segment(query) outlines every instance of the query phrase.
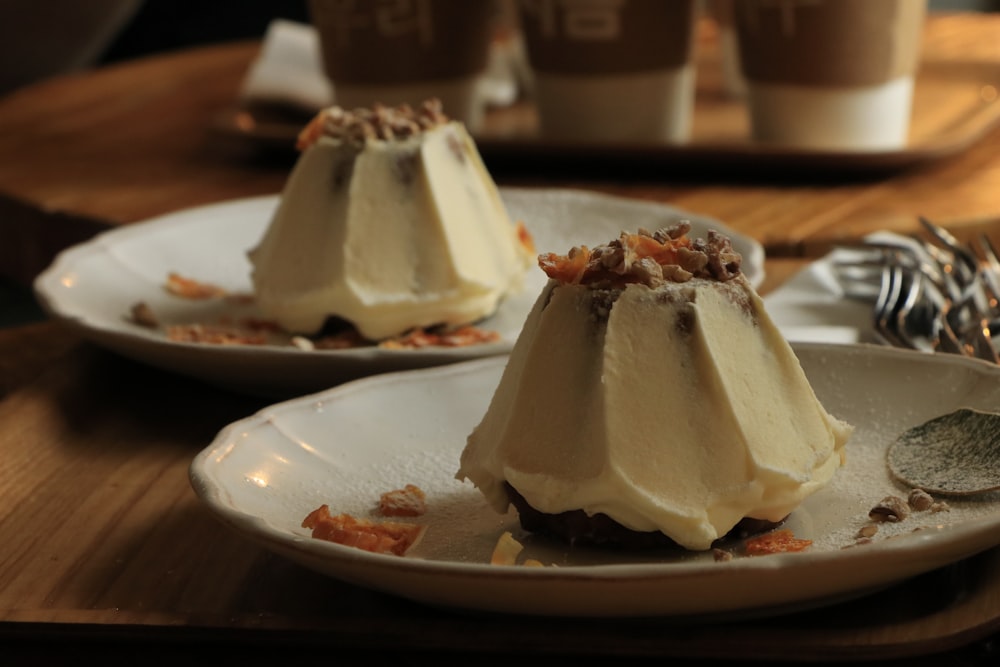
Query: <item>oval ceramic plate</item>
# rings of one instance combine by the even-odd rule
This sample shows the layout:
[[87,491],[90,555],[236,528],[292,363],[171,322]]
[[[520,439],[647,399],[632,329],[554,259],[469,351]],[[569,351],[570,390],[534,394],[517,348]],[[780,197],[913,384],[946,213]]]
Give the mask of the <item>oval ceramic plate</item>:
[[[868,522],[868,511],[886,495],[906,492],[891,479],[884,459],[887,446],[904,429],[960,406],[1000,409],[1000,368],[954,355],[934,355],[861,345],[800,344],[795,348],[818,396],[830,411],[856,425],[845,466],[828,486],[806,500],[786,522],[796,536],[814,541],[808,551],[717,561],[709,553],[647,552],[630,554],[571,548],[521,533],[514,514],[496,515],[471,484],[454,478],[465,439],[485,411],[506,360],[502,357],[359,380],[331,390],[276,405],[226,428],[191,464],[190,475],[196,493],[219,518],[251,539],[307,567],[359,585],[434,605],[486,611],[573,616],[721,615],[767,613],[822,604],[871,591],[958,560],[1000,543],[1000,494],[948,501],[951,511],[916,513],[898,524],[884,524],[870,544],[856,544],[857,531]],[[427,494],[428,512],[417,521],[428,526],[423,539],[404,557],[380,555],[315,539],[300,525],[304,517],[321,503],[363,519],[373,517],[380,494],[407,484],[417,484]],[[542,561],[548,567],[494,566],[488,563],[495,543],[506,529],[526,544],[524,555]]]
[[[279,200],[276,195],[222,203],[186,210],[107,232],[60,254],[35,283],[36,294],[47,312],[76,326],[86,338],[134,359],[243,392],[279,397],[310,393],[348,380],[376,373],[434,366],[508,352],[546,279],[540,268],[531,267],[522,290],[506,299],[494,316],[482,322],[481,327],[499,332],[500,342],[459,348],[426,348],[418,350],[388,350],[370,347],[345,350],[304,351],[289,345],[217,345],[172,342],[161,331],[139,326],[130,320],[131,307],[145,301],[163,324],[213,323],[227,317],[237,319],[256,315],[253,305],[226,300],[195,301],[171,296],[162,288],[170,272],[219,286],[233,293],[251,293],[250,266],[245,254],[261,237]],[[622,229],[658,228],[686,218],[692,222],[693,234],[702,237],[710,227],[728,235],[744,258],[744,271],[755,286],[763,280],[764,251],[758,243],[725,227],[722,223],[663,205],[574,190],[504,189],[500,191],[513,219],[525,222],[539,252],[565,252],[575,245],[593,245],[616,238]]]

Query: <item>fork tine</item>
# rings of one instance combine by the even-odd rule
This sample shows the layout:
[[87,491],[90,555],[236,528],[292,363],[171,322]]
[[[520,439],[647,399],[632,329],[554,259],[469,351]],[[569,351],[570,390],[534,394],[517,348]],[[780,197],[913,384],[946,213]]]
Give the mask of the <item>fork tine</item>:
[[943,227],[932,222],[924,216],[919,216],[918,219],[922,226],[953,253],[956,259],[960,260],[960,265],[965,273],[963,277],[967,282],[974,279],[974,273],[978,265],[978,261],[972,251],[961,243],[952,233]]
[[979,237],[979,246],[988,267],[993,271],[1000,274],[1000,253],[997,249],[992,240],[987,234],[981,233]]
[[882,276],[882,282],[878,299],[873,310],[875,327],[876,331],[890,346],[905,347],[905,342],[900,339],[893,326],[894,313],[898,310],[900,303],[900,296],[902,289],[902,281],[903,269],[897,265],[885,266]]
[[918,219],[922,226],[943,244],[953,249],[960,246],[958,239],[945,228],[932,222],[924,216],[919,216]]
[[892,323],[894,332],[899,340],[907,347],[918,349],[922,347],[912,333],[909,323],[909,317],[918,304],[922,289],[922,274],[915,272],[910,274],[905,293],[901,295],[901,300],[894,310]]

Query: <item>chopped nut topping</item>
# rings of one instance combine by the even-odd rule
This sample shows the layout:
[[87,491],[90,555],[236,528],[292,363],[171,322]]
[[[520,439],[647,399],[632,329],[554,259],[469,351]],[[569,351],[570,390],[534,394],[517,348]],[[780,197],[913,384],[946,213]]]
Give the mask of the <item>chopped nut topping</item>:
[[565,255],[550,253],[538,256],[539,265],[549,277],[566,284],[584,284],[596,287],[611,287],[634,283],[655,287],[667,281],[684,283],[694,277],[711,279],[724,282],[733,279],[740,273],[741,257],[733,248],[729,239],[714,231],[707,232],[707,239],[689,239],[690,223],[685,221],[651,233],[643,228],[634,234],[622,232],[619,238],[591,249],[585,246],[575,246]]
[[325,135],[360,148],[368,141],[389,141],[408,138],[446,123],[450,120],[443,112],[441,102],[435,98],[424,102],[417,110],[405,104],[397,107],[387,107],[378,103],[370,108],[360,108],[348,110],[335,106],[321,110],[299,134],[297,144],[298,150],[305,150]]
[[950,506],[944,501],[936,501],[930,506],[929,510],[933,513],[950,511]]
[[873,521],[886,522],[898,522],[904,520],[909,514],[909,507],[906,501],[896,496],[886,496],[874,507],[869,512],[869,516]]

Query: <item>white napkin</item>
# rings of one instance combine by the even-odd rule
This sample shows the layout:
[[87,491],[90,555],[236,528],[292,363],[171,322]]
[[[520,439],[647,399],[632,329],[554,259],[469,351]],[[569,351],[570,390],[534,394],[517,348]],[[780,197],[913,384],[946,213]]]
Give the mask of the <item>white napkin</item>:
[[284,104],[310,112],[333,104],[334,94],[333,87],[323,72],[318,35],[311,26],[283,19],[276,19],[270,23],[264,37],[259,55],[250,66],[242,83],[241,98],[243,102],[265,102],[275,104]]
[[[262,102],[286,105],[312,113],[335,103],[335,90],[323,71],[322,58],[318,35],[313,26],[283,19],[276,19],[270,23],[265,33],[258,58],[251,64],[243,81],[240,94],[242,102]],[[486,69],[479,83],[479,93],[485,105],[504,106],[514,102],[519,92],[519,61],[523,56],[516,39],[493,44]]]
[[[867,254],[863,251],[844,248],[835,250],[809,265],[776,290],[764,298],[765,305],[772,319],[788,340],[835,343],[876,342],[872,321],[872,301],[847,295],[834,272],[834,263],[857,260]],[[894,233],[882,232],[870,235],[865,239],[901,245],[910,244],[913,240]],[[872,282],[872,295],[878,288],[878,283]]]

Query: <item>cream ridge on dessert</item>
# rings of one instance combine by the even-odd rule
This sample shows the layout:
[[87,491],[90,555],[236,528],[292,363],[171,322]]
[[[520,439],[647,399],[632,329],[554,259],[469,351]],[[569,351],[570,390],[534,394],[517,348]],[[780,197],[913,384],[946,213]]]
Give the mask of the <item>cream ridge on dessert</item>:
[[332,315],[352,323],[365,339],[380,340],[420,327],[465,325],[492,315],[505,295],[519,288],[533,253],[527,233],[511,221],[495,185],[465,127],[447,117],[433,99],[418,108],[377,106],[349,111],[336,107],[322,110],[300,134],[298,148],[302,151],[283,191],[279,205],[261,241],[249,253],[254,291],[262,314],[292,333],[315,334]]
[[793,351],[764,310],[763,303],[740,270],[741,258],[725,237],[709,230],[706,240],[689,238],[690,224],[683,223],[652,233],[642,230],[593,248],[575,247],[566,255],[545,254],[538,259],[549,280],[528,316],[484,417],[468,438],[456,478],[471,480],[501,514],[514,503],[524,529],[549,531],[572,541],[626,545],[674,543],[691,550],[704,550],[738,526],[770,527],[784,520],[803,499],[827,483],[843,463],[851,426],[830,415],[817,399]]

